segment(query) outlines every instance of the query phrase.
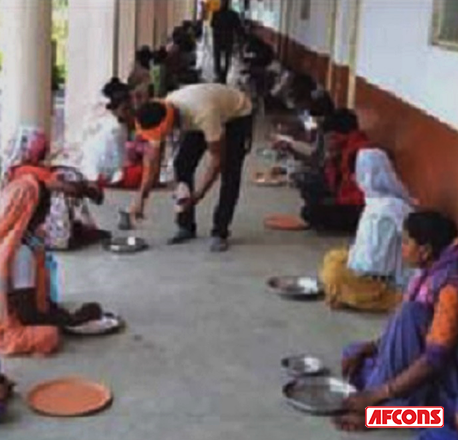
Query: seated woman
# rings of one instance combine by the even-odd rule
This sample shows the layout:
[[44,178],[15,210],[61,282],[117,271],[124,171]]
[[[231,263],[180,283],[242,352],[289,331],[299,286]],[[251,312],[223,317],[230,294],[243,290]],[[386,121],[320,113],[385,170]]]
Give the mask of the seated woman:
[[124,83],[117,78],[113,78],[101,89],[106,101],[103,111],[98,109],[97,113],[89,115],[84,125],[81,142],[82,159],[80,163],[80,171],[88,181],[96,183],[103,187],[123,189],[136,189],[140,187],[143,171],[143,150],[147,144],[138,137],[129,142],[129,133],[133,128],[133,105],[140,106],[149,101],[153,92],[151,84],[146,91],[138,88],[133,91]]
[[7,182],[25,174],[32,174],[40,180],[44,182],[53,180],[60,181],[62,185],[67,185],[67,193],[54,192],[51,197],[51,209],[44,226],[45,234],[45,243],[49,249],[65,250],[91,244],[106,237],[108,233],[97,228],[90,214],[86,198],[98,203],[103,202],[103,193],[95,186],[90,185],[77,170],[67,167],[52,167],[45,164],[46,157],[49,152],[49,144],[45,134],[42,130],[30,127],[20,127],[7,146],[3,154],[2,171],[3,181]]
[[402,303],[390,320],[378,341],[355,344],[345,349],[342,364],[342,374],[360,390],[348,398],[345,403],[349,413],[336,420],[337,426],[344,430],[354,430],[365,429],[365,407],[378,405],[395,406],[444,406],[446,424],[453,425],[458,394],[458,365],[456,356],[458,343],[458,258],[457,229],[455,223],[434,211],[420,211],[409,215],[405,223],[403,243],[403,256],[406,263],[413,267],[421,269],[420,273],[412,279]]
[[[0,201],[0,354],[5,355],[49,355],[59,348],[59,327],[81,324],[89,320],[99,319],[102,313],[98,305],[92,304],[84,306],[73,315],[56,305],[50,298],[50,276],[48,272],[44,243],[40,235],[40,228],[49,212],[51,204],[51,191],[65,191],[68,186],[57,181],[41,181],[31,174],[24,174],[9,182],[1,192]],[[24,246],[31,255],[32,266],[26,281],[17,271],[19,252]]]
[[151,83],[151,74],[150,70],[153,57],[153,53],[149,47],[150,46],[143,46],[135,52],[135,57],[134,64],[128,78],[127,83],[129,87],[133,90],[137,89],[139,87],[143,87],[147,88]]
[[[309,85],[300,85],[304,82],[297,83],[298,78],[296,78],[292,89],[294,98],[294,107],[300,112],[297,116],[299,123],[295,127],[289,124],[280,124],[287,130],[278,134],[284,134],[292,139],[279,138],[273,145],[273,149],[289,154],[300,163],[311,168],[316,172],[324,173],[325,159],[325,133],[324,129],[326,122],[331,118],[335,111],[335,106],[329,93],[323,90],[311,90]],[[299,173],[296,178],[299,187],[304,173]]]
[[327,119],[323,127],[326,137],[324,169],[304,174],[300,188],[301,195],[304,201],[304,206],[301,213],[303,220],[311,227],[318,229],[352,232],[356,230],[358,222],[364,206],[364,196],[357,184],[355,176],[356,159],[359,152],[368,146],[369,142],[364,132],[360,131],[357,117],[355,113],[348,109],[338,109]]
[[[166,93],[166,72],[165,63],[167,56],[167,52],[164,47],[152,52],[148,46],[144,46],[136,52],[134,65],[128,79],[127,84],[131,90],[132,104],[135,110],[138,109],[151,98],[156,97],[163,97]],[[107,93],[105,89],[104,95]]]
[[456,414],[454,423],[450,423],[446,424],[443,428],[434,428],[421,430],[421,432],[417,438],[417,440],[458,440],[458,413]]
[[398,178],[386,153],[379,149],[362,150],[358,155],[356,167],[356,179],[365,196],[365,207],[359,223],[355,241],[350,250],[335,250],[328,253],[325,258],[321,273],[321,280],[323,284],[328,305],[332,308],[348,307],[366,311],[384,311],[392,309],[399,301],[398,289],[402,289],[408,277],[408,272],[402,261],[402,235],[404,221],[412,210],[409,194]]

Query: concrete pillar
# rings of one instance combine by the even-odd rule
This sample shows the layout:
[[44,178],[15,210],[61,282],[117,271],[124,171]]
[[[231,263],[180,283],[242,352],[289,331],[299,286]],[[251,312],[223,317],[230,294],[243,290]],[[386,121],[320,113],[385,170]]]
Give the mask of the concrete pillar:
[[156,48],[166,44],[169,35],[168,28],[168,11],[167,0],[155,0],[156,12],[156,33],[155,31],[156,37]]
[[[100,91],[104,84],[109,81],[115,71],[114,63],[117,58],[115,54],[115,29],[117,0],[69,0],[69,30],[67,56],[68,60],[68,77],[66,91],[66,142],[71,149],[79,138],[85,117],[101,96]],[[31,0],[22,0],[26,2]]]
[[191,20],[193,16],[194,6],[194,0],[168,0],[168,21],[169,35],[172,32],[174,27],[181,25],[183,20]]
[[172,34],[173,30],[177,24],[176,19],[176,0],[168,0],[167,3],[167,33],[169,37]]
[[118,74],[122,80],[126,80],[130,72],[135,55],[135,50],[137,46],[137,24],[138,2],[135,0],[121,0],[118,4],[119,27],[118,40]]
[[2,104],[1,137],[2,147],[9,140],[20,124],[34,125],[44,129],[49,137],[51,129],[52,96],[51,87],[51,70],[52,58],[51,39],[52,5],[51,0],[1,0],[0,9],[3,17],[0,38],[3,55],[3,77]]
[[183,2],[179,2],[179,3],[181,7],[181,18],[180,22],[183,20],[193,20],[195,15],[195,9],[196,3],[195,5],[195,0],[183,0]]
[[156,10],[156,6],[157,0],[137,0],[137,48],[146,45],[152,47],[155,43],[155,28]]

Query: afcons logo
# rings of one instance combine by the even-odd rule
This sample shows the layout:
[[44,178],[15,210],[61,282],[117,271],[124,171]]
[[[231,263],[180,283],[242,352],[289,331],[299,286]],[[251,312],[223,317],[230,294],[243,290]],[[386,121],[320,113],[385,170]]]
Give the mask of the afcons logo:
[[366,407],[366,428],[440,428],[444,426],[444,411],[443,407],[377,407]]

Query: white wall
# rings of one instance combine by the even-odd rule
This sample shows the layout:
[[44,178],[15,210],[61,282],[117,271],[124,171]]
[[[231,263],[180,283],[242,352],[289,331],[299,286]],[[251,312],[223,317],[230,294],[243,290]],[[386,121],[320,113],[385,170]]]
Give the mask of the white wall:
[[372,83],[392,92],[399,97],[437,117],[448,124],[458,127],[458,89],[457,85],[458,71],[458,52],[449,51],[430,45],[429,40],[433,6],[433,0],[363,0],[358,55],[357,73],[367,79]]
[[350,41],[353,15],[352,14],[356,4],[355,0],[339,0],[338,3],[336,29],[336,40],[335,49],[333,55],[333,60],[338,64],[346,65],[349,63],[350,53]]
[[[359,37],[357,51],[357,74],[365,78],[370,82],[392,93],[454,127],[458,127],[458,53],[430,45],[430,33],[433,9],[433,0],[362,0],[359,28]],[[300,19],[301,0],[275,0],[275,11],[280,11],[280,7],[291,1],[293,9],[290,18],[288,36],[309,48],[320,53],[330,53],[329,33],[331,16],[332,0],[311,0],[311,20],[304,21]],[[340,64],[349,64],[350,42],[354,7],[357,0],[339,0],[336,34],[337,38],[332,59]],[[267,0],[260,2],[252,0],[252,18],[276,29],[280,29],[281,13],[276,14],[266,11],[265,4]]]
[[[264,8],[263,15],[263,21],[267,27],[268,26],[277,31],[280,31],[281,25],[281,1],[276,0],[271,2],[272,9],[268,8]],[[269,3],[269,0],[266,1]]]
[[290,36],[300,43],[313,50],[320,53],[329,53],[330,44],[329,43],[329,35],[332,0],[311,0],[310,20],[305,21],[301,20],[300,14],[301,10],[301,1],[296,0],[294,3],[293,19],[295,19]]
[[119,29],[118,44],[119,42],[118,51],[118,75],[121,79],[126,80],[130,72],[132,65],[132,61],[135,56],[136,35],[137,13],[137,2],[133,0],[127,0],[119,3]]
[[251,11],[250,18],[263,23],[263,25],[274,29],[280,32],[281,28],[282,7],[286,7],[286,2],[291,2],[292,10],[290,16],[289,28],[288,36],[311,49],[321,53],[329,53],[329,27],[331,14],[332,0],[311,0],[310,20],[301,20],[301,0],[272,0],[273,6],[272,10],[266,6],[271,0],[258,1],[252,0]]

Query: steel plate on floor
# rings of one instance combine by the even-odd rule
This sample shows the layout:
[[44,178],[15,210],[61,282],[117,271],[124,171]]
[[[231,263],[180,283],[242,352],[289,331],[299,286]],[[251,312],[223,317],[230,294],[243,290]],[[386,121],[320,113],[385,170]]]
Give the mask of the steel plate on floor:
[[288,403],[296,409],[305,412],[317,415],[331,415],[345,412],[343,404],[345,399],[357,390],[351,385],[338,378],[330,377],[305,377],[289,383],[283,388],[283,393],[286,398]]
[[113,238],[109,240],[104,243],[104,249],[111,252],[115,253],[124,254],[130,254],[140,252],[148,248],[148,244],[144,239],[136,237],[128,236],[130,237],[123,237]]
[[287,373],[290,377],[298,378],[306,376],[313,376],[322,374],[325,370],[323,363],[320,359],[306,355],[294,355],[282,359],[281,364],[283,368]]
[[323,292],[322,287],[318,280],[313,278],[308,277],[286,276],[282,276],[278,277],[273,277],[268,280],[267,284],[271,288],[281,297],[294,300],[303,301],[318,299],[323,298]]

